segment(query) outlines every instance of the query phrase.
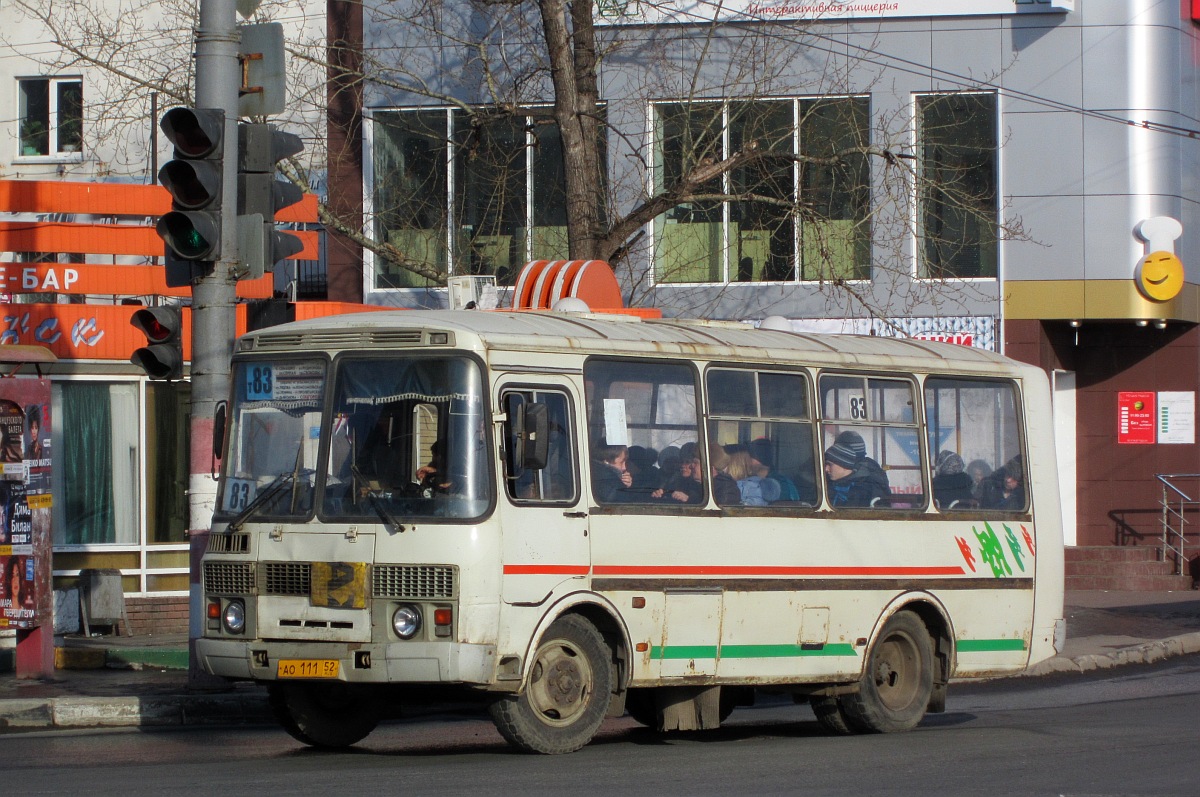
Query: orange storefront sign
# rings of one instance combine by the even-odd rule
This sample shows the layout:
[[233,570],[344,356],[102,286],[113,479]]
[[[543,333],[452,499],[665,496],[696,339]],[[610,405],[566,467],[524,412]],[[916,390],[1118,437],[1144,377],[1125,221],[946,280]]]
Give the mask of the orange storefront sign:
[[[130,325],[130,320],[138,305],[2,304],[0,308],[0,361],[3,361],[3,347],[10,345],[36,345],[46,347],[61,359],[128,361],[133,351],[146,343],[144,336]],[[294,304],[296,320],[348,313],[388,310],[384,307],[336,302],[299,302]],[[191,361],[191,308],[184,307],[182,312],[184,361]],[[236,334],[240,336],[247,331],[247,305],[239,305],[236,309]]]

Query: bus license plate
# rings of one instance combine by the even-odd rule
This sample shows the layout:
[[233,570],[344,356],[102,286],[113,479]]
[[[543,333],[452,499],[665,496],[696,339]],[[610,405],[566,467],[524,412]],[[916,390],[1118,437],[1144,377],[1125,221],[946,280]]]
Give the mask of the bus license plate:
[[301,679],[333,679],[338,677],[340,668],[338,660],[316,659],[280,659],[277,663],[277,678],[284,679],[294,678]]

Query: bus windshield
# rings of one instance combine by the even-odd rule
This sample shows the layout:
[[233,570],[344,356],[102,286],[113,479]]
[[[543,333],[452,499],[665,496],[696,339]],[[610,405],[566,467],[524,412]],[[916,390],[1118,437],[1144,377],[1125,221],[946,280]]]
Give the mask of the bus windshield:
[[218,514],[234,516],[236,526],[253,516],[292,517],[308,515],[312,509],[325,381],[325,361],[313,360],[242,361],[234,364],[234,391],[230,417],[229,450],[224,462],[225,473],[218,505]]
[[322,511],[324,518],[382,519],[387,523],[418,518],[475,519],[486,512],[490,499],[481,374],[477,365],[467,358],[391,356],[342,357],[337,363],[331,419],[330,453]]

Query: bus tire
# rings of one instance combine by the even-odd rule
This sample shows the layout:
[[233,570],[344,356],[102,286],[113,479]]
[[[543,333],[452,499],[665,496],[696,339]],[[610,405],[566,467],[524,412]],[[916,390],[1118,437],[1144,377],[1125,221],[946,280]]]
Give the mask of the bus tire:
[[380,717],[377,700],[373,700],[364,692],[342,682],[326,683],[273,683],[268,690],[269,704],[276,719],[292,737],[305,744],[316,747],[331,748],[349,747],[369,735],[378,724]]
[[915,614],[903,610],[889,618],[869,654],[858,692],[843,696],[839,701],[851,728],[867,732],[884,733],[904,731],[913,728],[923,719],[930,701],[933,687],[933,668],[932,641],[925,626]]
[[521,694],[504,696],[491,704],[489,710],[497,729],[508,742],[520,750],[544,754],[564,754],[580,749],[592,739],[605,718],[614,688],[615,672],[610,648],[593,624],[579,615],[566,615],[553,622],[540,641],[530,664],[528,682]]
[[856,728],[852,725],[843,708],[840,699],[834,696],[814,696],[810,698],[810,705],[820,725],[829,733],[833,735],[850,735],[856,732]]

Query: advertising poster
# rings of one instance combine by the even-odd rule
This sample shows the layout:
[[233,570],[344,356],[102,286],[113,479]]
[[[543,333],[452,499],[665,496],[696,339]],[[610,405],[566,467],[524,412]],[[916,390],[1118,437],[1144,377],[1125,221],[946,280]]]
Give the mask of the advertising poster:
[[0,378],[0,540],[0,627],[32,628],[49,621],[51,614],[51,444],[50,387],[48,379]]
[[1156,393],[1147,391],[1118,392],[1118,444],[1154,444],[1156,440]]

